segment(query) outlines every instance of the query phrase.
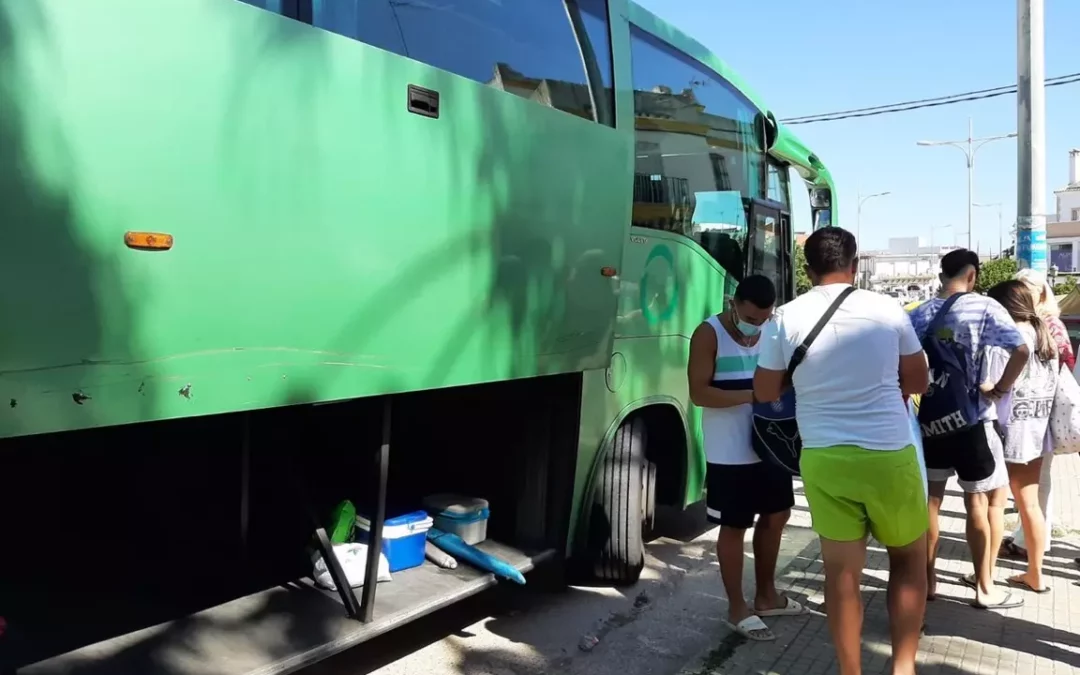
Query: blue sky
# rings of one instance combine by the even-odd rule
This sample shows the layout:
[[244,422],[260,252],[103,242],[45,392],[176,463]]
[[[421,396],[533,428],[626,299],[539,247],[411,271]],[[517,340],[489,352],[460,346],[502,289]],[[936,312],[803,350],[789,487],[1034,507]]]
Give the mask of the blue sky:
[[[769,0],[637,0],[642,5],[693,36],[733,67],[780,118],[871,106],[1005,85],[1016,82],[1016,0],[911,0],[887,3],[874,0]],[[968,117],[973,116],[976,137],[1016,131],[1015,95],[993,99],[875,117],[792,127],[831,170],[837,182],[841,224],[854,230],[857,192],[891,191],[891,195],[867,201],[863,207],[862,232],[865,248],[883,247],[890,235],[931,237],[931,227],[953,224],[951,229],[934,229],[934,243],[966,243],[967,177],[963,154],[959,149],[917,147],[915,141],[966,139]],[[1080,146],[1080,83],[1047,89],[1047,213],[1054,210],[1053,190],[1068,183],[1067,150]],[[1008,140],[990,143],[976,154],[975,202],[1002,202],[1006,232],[1016,216],[1016,144]],[[1075,30],[1080,24],[1080,1],[1046,0],[1046,73],[1051,77],[1080,71],[1080,60],[1075,58]],[[975,210],[973,239],[985,251],[998,248],[998,217],[995,207]]]

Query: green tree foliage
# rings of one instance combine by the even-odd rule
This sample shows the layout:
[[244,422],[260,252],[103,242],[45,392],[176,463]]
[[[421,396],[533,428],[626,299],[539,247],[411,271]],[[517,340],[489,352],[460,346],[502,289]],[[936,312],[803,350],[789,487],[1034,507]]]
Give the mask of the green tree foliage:
[[1008,258],[1001,258],[989,261],[981,265],[980,272],[976,284],[976,291],[981,292],[985,292],[990,288],[1001,282],[1011,279],[1018,271],[1016,260]]
[[1072,292],[1077,286],[1077,281],[1075,276],[1065,276],[1063,277],[1058,277],[1058,282],[1054,288],[1055,295],[1066,295]]
[[796,295],[800,295],[807,292],[812,288],[812,284],[806,272],[806,260],[804,248],[801,246],[796,246],[794,259],[795,271],[795,279]]

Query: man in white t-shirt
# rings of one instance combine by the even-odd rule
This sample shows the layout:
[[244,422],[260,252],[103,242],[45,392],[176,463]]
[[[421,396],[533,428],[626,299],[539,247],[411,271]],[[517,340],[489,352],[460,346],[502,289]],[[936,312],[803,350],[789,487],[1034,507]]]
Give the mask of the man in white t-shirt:
[[[776,297],[775,286],[766,276],[752,275],[739,282],[728,311],[705,320],[692,334],[688,367],[688,381],[691,401],[702,408],[702,429],[708,465],[706,503],[708,520],[720,525],[716,549],[722,581],[729,599],[728,625],[742,636],[759,641],[776,639],[761,617],[801,614],[801,604],[776,592],[775,569],[783,530],[794,502],[792,475],[760,460],[751,446],[752,386],[757,360],[761,326],[769,320]],[[756,590],[752,607],[745,601],[742,589],[745,533],[753,527]]]
[[[926,601],[926,532],[928,525],[927,500],[903,394],[923,393],[929,383],[926,359],[919,341],[901,306],[890,297],[857,289],[847,297],[815,339],[790,379],[797,398],[796,416],[803,444],[800,466],[815,531],[820,535],[825,569],[828,618],[842,675],[861,673],[862,602],[860,584],[869,533],[887,547],[890,560],[888,604],[893,652],[893,673],[913,674]],[[807,270],[815,288],[778,309],[762,335],[754,392],[761,401],[777,400],[786,386],[786,370],[794,353],[840,294],[853,285],[858,265],[855,236],[839,227],[816,230],[805,242]]]

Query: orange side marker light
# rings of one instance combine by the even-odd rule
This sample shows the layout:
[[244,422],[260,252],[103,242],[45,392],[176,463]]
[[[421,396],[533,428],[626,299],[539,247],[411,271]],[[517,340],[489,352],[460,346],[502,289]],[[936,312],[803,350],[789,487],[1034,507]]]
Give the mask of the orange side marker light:
[[616,276],[617,272],[616,268],[607,266],[601,268],[601,275],[605,277],[612,277]]
[[160,233],[127,231],[124,236],[125,245],[130,248],[138,250],[158,250],[162,251],[172,249],[174,242],[174,237],[170,234]]

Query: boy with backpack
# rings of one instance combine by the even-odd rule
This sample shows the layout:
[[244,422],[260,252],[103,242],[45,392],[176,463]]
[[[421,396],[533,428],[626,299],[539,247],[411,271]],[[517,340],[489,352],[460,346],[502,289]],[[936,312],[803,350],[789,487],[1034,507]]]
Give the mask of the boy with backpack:
[[[941,289],[937,297],[910,310],[909,317],[928,359],[931,385],[920,401],[919,414],[930,492],[930,526],[928,540],[928,600],[935,600],[936,578],[935,563],[939,535],[938,516],[948,478],[955,474],[965,494],[968,540],[974,566],[975,607],[1001,609],[1023,605],[1023,600],[994,587],[992,576],[994,558],[1003,537],[1007,476],[1002,453],[1002,441],[996,426],[996,409],[992,402],[1009,391],[1028,359],[1028,347],[1012,319],[1002,306],[988,297],[973,293],[980,265],[977,253],[959,248],[941,258]],[[999,381],[984,384],[984,353],[995,346],[1011,354]]]

